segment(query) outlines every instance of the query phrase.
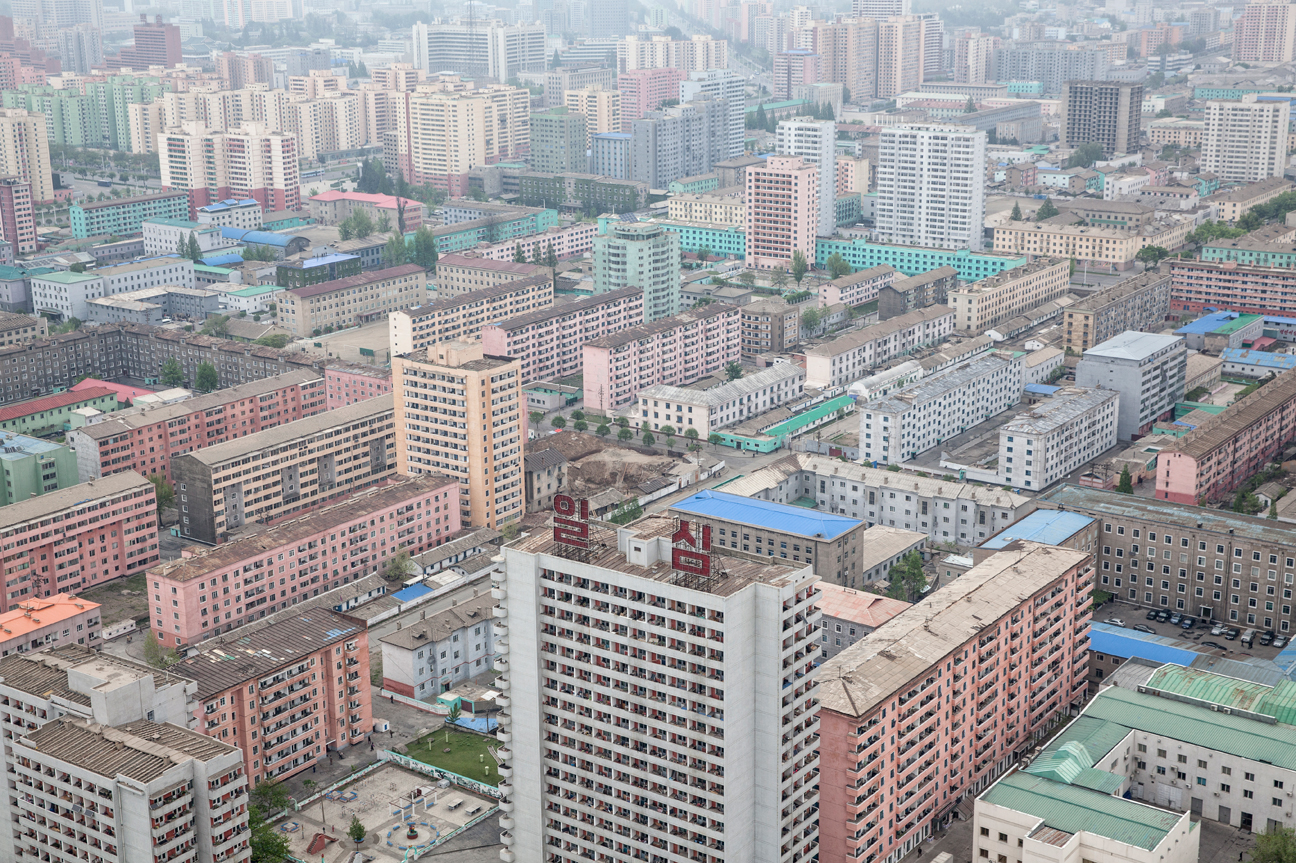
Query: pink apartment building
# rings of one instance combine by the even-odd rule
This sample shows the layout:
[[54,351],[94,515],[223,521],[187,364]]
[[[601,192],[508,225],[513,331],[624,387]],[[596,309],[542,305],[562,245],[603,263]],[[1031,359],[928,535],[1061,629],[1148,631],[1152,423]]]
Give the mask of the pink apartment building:
[[986,788],[1059,715],[1080,704],[1086,695],[1093,556],[1081,551],[1020,541],[987,558],[950,584],[902,612],[819,667],[820,860],[829,863],[893,863],[913,849],[964,800]]
[[326,408],[330,410],[392,392],[391,372],[389,367],[379,366],[365,366],[342,362],[337,362],[325,368]]
[[598,234],[597,223],[584,222],[561,228],[550,228],[543,232],[513,239],[487,246],[478,246],[471,251],[477,256],[498,261],[513,261],[516,246],[521,247],[528,260],[534,260],[537,249],[543,259],[549,245],[553,245],[555,256],[560,260],[586,254],[592,250],[594,237]]
[[102,624],[99,604],[63,592],[48,598],[33,598],[19,602],[8,611],[0,614],[0,656],[7,656],[12,653],[33,651],[74,643],[95,649],[102,645],[101,634]]
[[1266,386],[1244,398],[1182,437],[1170,448],[1159,453],[1156,462],[1156,498],[1194,506],[1203,505],[1229,496],[1246,480],[1260,471],[1266,464],[1277,459],[1296,434],[1296,373],[1286,371]]
[[739,307],[714,303],[590,341],[584,345],[582,362],[585,407],[605,413],[632,401],[640,390],[658,384],[684,386],[741,359],[741,317]]
[[850,306],[862,305],[877,299],[881,288],[892,284],[896,277],[896,270],[886,264],[853,273],[820,285],[818,297],[820,309],[840,303]]
[[818,54],[804,49],[794,49],[775,54],[773,60],[773,99],[778,100],[790,100],[798,86],[819,83],[820,58]]
[[0,508],[0,566],[5,574],[5,591],[0,603],[0,611],[7,611],[26,599],[79,591],[110,580],[143,571],[158,561],[156,496],[153,483],[135,472],[125,472],[91,482],[72,486]]
[[440,545],[460,529],[458,480],[441,475],[426,474],[360,492],[328,507],[279,524],[263,532],[234,539],[219,546],[198,550],[186,549],[181,559],[154,566],[148,573],[153,629],[160,642],[169,646],[195,643],[249,623],[381,570],[387,559],[404,550],[413,556]]
[[746,266],[754,268],[769,269],[790,267],[794,251],[801,250],[810,264],[815,262],[819,199],[818,189],[819,173],[817,166],[803,161],[800,157],[770,156],[763,164],[749,166],[746,170]]
[[68,432],[68,446],[76,453],[79,479],[86,481],[125,471],[135,471],[146,476],[156,474],[169,478],[170,458],[327,411],[325,381],[315,370],[297,370],[220,390],[177,403],[131,412],[118,412],[103,420]]
[[664,101],[680,98],[680,84],[687,76],[684,70],[678,68],[633,69],[618,75],[618,89],[621,94],[622,132],[630,132],[632,120],[641,119],[647,113],[658,109]]
[[482,346],[487,355],[512,357],[521,360],[521,383],[526,384],[536,380],[550,380],[581,372],[583,359],[583,345],[595,339],[621,332],[644,323],[644,299],[642,289],[627,287],[545,309],[541,309],[484,326],[481,332]]

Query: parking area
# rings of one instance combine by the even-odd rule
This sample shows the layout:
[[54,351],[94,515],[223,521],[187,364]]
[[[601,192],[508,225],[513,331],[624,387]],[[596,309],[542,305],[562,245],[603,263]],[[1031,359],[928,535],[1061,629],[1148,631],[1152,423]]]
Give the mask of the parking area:
[[[1227,629],[1236,629],[1237,635],[1230,639],[1226,632],[1212,634],[1213,624],[1199,621],[1190,629],[1184,630],[1181,619],[1179,624],[1172,623],[1169,619],[1148,620],[1149,609],[1118,601],[1104,605],[1096,613],[1093,620],[1110,624],[1113,620],[1120,620],[1127,628],[1194,643],[1201,649],[1220,651],[1221,655],[1233,658],[1255,657],[1273,660],[1286,645],[1286,639],[1281,635],[1271,643],[1262,645],[1264,629],[1252,627],[1255,635],[1253,643],[1249,645],[1243,644],[1242,637],[1249,628],[1238,624],[1221,624]],[[1175,612],[1167,610],[1167,618],[1172,618]]]

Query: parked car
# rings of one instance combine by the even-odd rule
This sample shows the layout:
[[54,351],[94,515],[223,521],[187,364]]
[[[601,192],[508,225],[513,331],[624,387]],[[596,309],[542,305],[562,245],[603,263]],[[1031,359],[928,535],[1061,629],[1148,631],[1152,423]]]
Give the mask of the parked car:
[[1288,643],[1288,639],[1284,636],[1280,635],[1274,639],[1272,646],[1281,649],[1286,647]]
[[1165,622],[1169,620],[1170,614],[1169,610],[1162,610],[1158,611],[1157,616],[1157,620],[1160,622]]
[[1181,622],[1183,617],[1181,613],[1176,612],[1170,616],[1169,621],[1172,625],[1179,625]]
[[1144,624],[1138,624],[1134,626],[1133,625],[1132,629],[1139,632],[1151,634],[1155,634],[1155,630],[1151,627]]
[[1154,621],[1158,618],[1158,613],[1154,608],[1153,610],[1149,610],[1145,618],[1150,621]]
[[1108,618],[1103,621],[1108,624],[1119,627],[1125,627],[1126,625],[1124,619],[1112,617],[1114,618]]
[[1231,641],[1236,640],[1242,632],[1236,628],[1229,628],[1224,635],[1224,639]]
[[1227,628],[1224,624],[1217,623],[1210,629],[1210,635],[1215,636],[1219,636],[1224,634]]
[[1187,630],[1193,629],[1197,623],[1197,619],[1190,616],[1185,616],[1181,624],[1182,629]]
[[1275,638],[1275,634],[1270,631],[1266,631],[1259,636],[1259,642],[1261,646],[1266,646],[1271,644]]

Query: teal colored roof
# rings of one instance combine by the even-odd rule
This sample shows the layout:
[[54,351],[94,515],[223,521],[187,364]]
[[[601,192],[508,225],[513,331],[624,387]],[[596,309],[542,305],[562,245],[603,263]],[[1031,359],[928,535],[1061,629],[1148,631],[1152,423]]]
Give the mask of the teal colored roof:
[[1015,772],[1006,776],[982,795],[982,801],[1032,815],[1042,820],[1046,827],[1072,834],[1086,832],[1149,850],[1155,849],[1186,815],[1161,810],[1145,804],[1081,787],[1055,782],[1047,778],[1023,772]]
[[284,290],[284,288],[274,285],[254,285],[235,290],[228,290],[223,292],[232,295],[242,297],[253,297]]
[[860,520],[773,502],[754,499],[723,492],[704,490],[672,505],[671,509],[687,514],[716,518],[824,541],[831,540],[862,524]]
[[211,266],[200,264],[194,264],[194,272],[203,272],[222,275],[227,275],[235,271],[234,270],[226,268]]
[[210,230],[215,226],[206,225],[183,219],[179,219],[159,217],[145,219],[144,223],[162,225],[171,227],[186,228],[197,231],[205,231]]
[[1296,725],[1296,682],[1284,680],[1273,686],[1177,665],[1167,665],[1158,669],[1147,683],[1148,688],[1179,695],[1188,698],[1269,716],[1286,725]]
[[98,279],[98,276],[87,273],[77,273],[69,271],[51,272],[37,277],[43,281],[47,281],[62,284],[71,284]]
[[28,272],[20,268],[11,266],[0,265],[0,280],[9,281],[14,281],[21,280],[27,277]]

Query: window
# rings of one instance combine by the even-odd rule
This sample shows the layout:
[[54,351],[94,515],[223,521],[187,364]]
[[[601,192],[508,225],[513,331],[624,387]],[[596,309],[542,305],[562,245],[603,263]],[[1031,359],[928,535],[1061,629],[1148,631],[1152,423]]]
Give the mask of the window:
[[1244,777],[1246,781],[1255,781],[1255,773],[1245,772]]
[[1247,799],[1254,799],[1254,795],[1252,790],[1246,789],[1243,792],[1243,797]]
[[[987,827],[981,827],[979,832],[981,836],[989,837],[990,833]],[[983,854],[984,857],[984,851]]]
[[1231,787],[1229,784],[1221,783],[1220,788],[1221,792],[1227,793],[1231,791]]
[[1273,784],[1275,788],[1280,789],[1284,789],[1284,782],[1281,780],[1274,780]]
[[1006,833],[1000,832],[998,835],[998,841],[1003,842],[1008,842],[1008,837]]

